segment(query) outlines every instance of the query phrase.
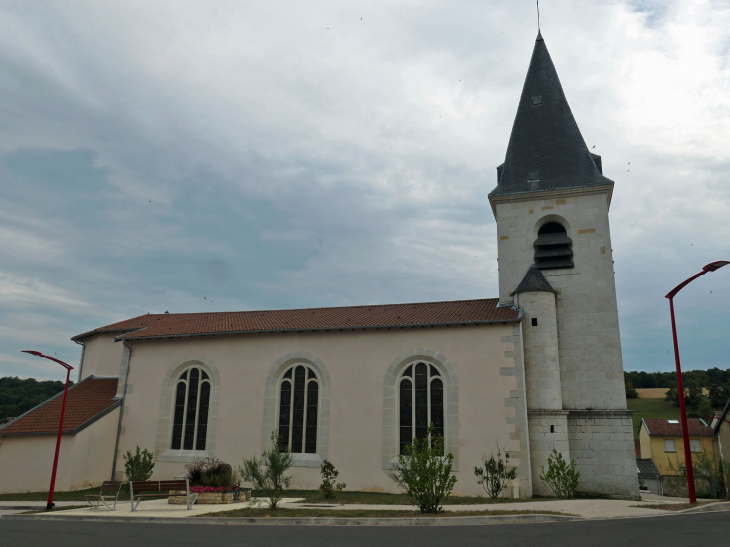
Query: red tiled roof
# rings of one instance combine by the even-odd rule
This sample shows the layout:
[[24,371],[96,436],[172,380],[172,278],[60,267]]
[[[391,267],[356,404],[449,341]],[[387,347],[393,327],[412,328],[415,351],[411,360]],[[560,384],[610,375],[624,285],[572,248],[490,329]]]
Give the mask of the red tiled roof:
[[[118,402],[115,398],[117,391],[118,378],[96,378],[91,376],[78,384],[69,388],[64,419],[63,433],[73,433],[81,426],[103,413]],[[24,435],[57,433],[63,397],[63,392],[55,396],[23,415],[0,430],[0,437],[8,435]]]
[[481,299],[460,301],[402,304],[284,310],[172,314],[148,314],[109,325],[75,336],[74,340],[100,333],[127,333],[124,338],[131,339],[255,332],[269,332],[299,330],[344,329],[497,322],[518,320],[518,312],[508,307],[497,307],[498,299]]
[[635,439],[634,441],[635,445],[635,452],[636,458],[641,458],[640,440],[639,439]]
[[[658,436],[669,436],[682,437],[681,422],[677,419],[677,423],[670,423],[665,419],[644,419],[643,421],[647,427],[649,435]],[[698,418],[690,418],[688,421],[688,428],[690,436],[713,436],[712,429]]]

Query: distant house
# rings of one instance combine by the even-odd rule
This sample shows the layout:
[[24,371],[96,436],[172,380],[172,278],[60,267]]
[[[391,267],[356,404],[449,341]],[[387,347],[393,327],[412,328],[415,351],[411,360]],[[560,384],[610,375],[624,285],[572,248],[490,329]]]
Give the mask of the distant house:
[[[679,419],[642,419],[639,436],[641,458],[652,460],[661,475],[679,475],[679,468],[684,466],[685,457],[681,425]],[[688,425],[690,440],[690,449],[692,453],[700,453],[705,452],[714,457],[719,457],[719,451],[713,430],[701,419],[688,419]]]
[[729,398],[724,408],[721,412],[715,412],[715,418],[712,420],[711,425],[714,435],[716,436],[719,447],[720,456],[725,461],[730,461],[730,398]]

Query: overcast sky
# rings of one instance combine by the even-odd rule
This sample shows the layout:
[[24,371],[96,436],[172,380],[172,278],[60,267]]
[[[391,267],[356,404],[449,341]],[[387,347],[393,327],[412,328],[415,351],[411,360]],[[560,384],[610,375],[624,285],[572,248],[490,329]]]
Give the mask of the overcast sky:
[[[496,166],[502,163],[537,30],[534,1],[209,1],[18,1],[0,1],[0,374],[60,380],[62,367],[19,353],[23,349],[36,349],[77,364],[81,349],[68,338],[106,324],[145,313],[268,309],[468,299],[497,296],[496,225],[486,197],[496,184]],[[542,0],[541,29],[584,139],[603,157],[604,174],[616,182],[610,214],[625,370],[673,370],[667,291],[711,261],[730,257],[730,0],[650,1]],[[730,267],[693,282],[675,300],[684,368],[730,367]]]

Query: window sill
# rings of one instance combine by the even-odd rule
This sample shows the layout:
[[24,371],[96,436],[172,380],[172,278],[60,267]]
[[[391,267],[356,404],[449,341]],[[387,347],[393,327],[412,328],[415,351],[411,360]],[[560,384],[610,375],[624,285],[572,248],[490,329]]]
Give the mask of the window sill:
[[213,457],[213,454],[205,450],[175,450],[169,449],[160,453],[156,456],[155,461],[160,462],[185,463],[191,463],[209,457]]
[[310,467],[319,468],[324,461],[322,457],[318,454],[296,453],[291,455],[294,457],[293,467]]

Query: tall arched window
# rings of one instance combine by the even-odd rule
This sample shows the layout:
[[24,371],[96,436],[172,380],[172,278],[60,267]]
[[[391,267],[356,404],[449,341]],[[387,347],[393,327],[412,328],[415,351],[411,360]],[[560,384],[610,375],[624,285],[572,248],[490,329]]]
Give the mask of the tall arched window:
[[296,364],[286,370],[282,376],[279,387],[279,405],[278,430],[281,437],[280,450],[295,453],[317,453],[317,440],[319,397],[319,381],[313,368],[304,364]]
[[177,381],[175,389],[175,404],[171,448],[176,450],[180,449],[187,450],[205,450],[206,443],[211,387],[211,383],[208,375],[201,367],[191,367],[183,372]]
[[413,438],[423,439],[427,438],[429,422],[434,424],[434,435],[444,436],[444,384],[439,371],[433,365],[422,362],[407,366],[402,374],[399,383],[400,394],[399,399],[400,408],[399,419],[399,454],[405,454],[405,447],[412,443]]

